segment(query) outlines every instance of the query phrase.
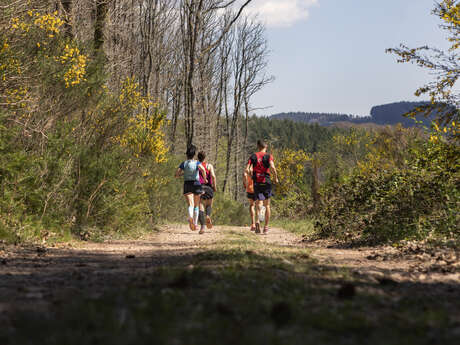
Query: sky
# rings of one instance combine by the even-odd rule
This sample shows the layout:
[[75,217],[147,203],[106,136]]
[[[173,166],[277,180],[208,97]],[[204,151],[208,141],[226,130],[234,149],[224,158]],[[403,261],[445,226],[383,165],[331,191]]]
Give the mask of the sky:
[[415,89],[433,79],[428,72],[414,65],[397,63],[395,55],[385,53],[385,48],[398,47],[401,42],[410,47],[426,45],[441,48],[448,47],[445,32],[439,28],[439,19],[430,13],[434,6],[434,0],[254,0],[246,12],[252,15],[256,14],[266,24],[266,32],[270,53],[267,73],[274,76],[275,80],[254,96],[252,103],[254,108],[266,108],[254,111],[259,115],[268,115],[276,113],[293,111],[342,113],[358,115],[368,115],[372,106],[405,100],[425,100],[414,96]]

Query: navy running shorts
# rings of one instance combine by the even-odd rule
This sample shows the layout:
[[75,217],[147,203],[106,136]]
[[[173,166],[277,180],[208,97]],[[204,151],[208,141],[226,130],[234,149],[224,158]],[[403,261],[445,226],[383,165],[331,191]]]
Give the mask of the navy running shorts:
[[274,196],[274,194],[272,190],[272,185],[269,183],[254,183],[254,191],[255,199],[253,200],[265,200],[269,199]]

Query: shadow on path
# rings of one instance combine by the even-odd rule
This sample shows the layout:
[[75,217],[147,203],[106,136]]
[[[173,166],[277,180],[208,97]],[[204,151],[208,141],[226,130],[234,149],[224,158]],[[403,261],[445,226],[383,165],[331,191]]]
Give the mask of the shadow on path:
[[[328,251],[306,250],[293,235],[279,230],[266,237],[249,235],[241,228],[218,228],[202,236],[187,231],[182,227],[166,227],[163,231],[149,239],[138,241],[113,241],[100,244],[92,243],[76,248],[6,247],[1,251],[0,276],[0,324],[7,325],[0,330],[0,344],[30,344],[25,334],[35,332],[42,336],[39,344],[142,343],[201,344],[304,344],[306,340],[321,344],[438,344],[454,344],[460,335],[460,284],[456,280],[434,283],[412,279],[403,265],[385,267],[373,262],[360,265],[357,260],[348,268],[344,266],[350,261],[327,257]],[[243,243],[246,235],[255,240],[255,246],[231,245],[221,247],[215,244],[227,243],[230,234]],[[45,333],[56,333],[53,342]],[[280,329],[286,330],[281,338]]]

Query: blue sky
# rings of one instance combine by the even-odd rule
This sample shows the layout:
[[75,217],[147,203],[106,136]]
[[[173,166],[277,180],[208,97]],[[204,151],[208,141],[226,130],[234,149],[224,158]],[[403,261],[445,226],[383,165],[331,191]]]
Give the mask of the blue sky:
[[267,86],[253,98],[253,107],[271,107],[255,111],[259,115],[266,115],[279,112],[296,111],[317,112],[333,112],[368,116],[371,106],[403,100],[419,100],[414,95],[414,91],[432,78],[428,73],[414,65],[396,63],[396,56],[384,53],[386,48],[396,47],[401,43],[414,47],[426,44],[442,48],[446,47],[445,33],[438,27],[440,21],[430,13],[434,5],[434,0],[255,0],[248,11],[253,14],[258,13],[261,20],[265,21],[267,28],[267,39],[271,51],[268,72],[276,78],[274,82]]

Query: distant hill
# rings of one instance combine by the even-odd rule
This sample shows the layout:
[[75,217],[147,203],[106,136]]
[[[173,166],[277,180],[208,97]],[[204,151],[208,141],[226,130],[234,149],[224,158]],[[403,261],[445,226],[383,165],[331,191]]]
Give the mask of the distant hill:
[[286,113],[281,113],[270,116],[270,119],[283,120],[287,119],[292,121],[305,123],[312,124],[317,124],[325,126],[332,125],[338,122],[349,122],[362,123],[371,122],[371,116],[358,116],[346,114],[330,113],[317,113],[295,112],[288,112]]
[[[370,116],[360,116],[347,114],[329,113],[318,113],[292,112],[275,114],[269,117],[271,119],[283,120],[288,119],[293,121],[312,124],[316,123],[323,126],[329,126],[336,125],[343,126],[347,123],[354,124],[366,124],[389,125],[393,125],[399,123],[406,127],[415,126],[415,122],[412,119],[402,116],[406,113],[417,107],[429,104],[428,102],[404,102],[392,103],[373,107],[370,112]],[[428,119],[422,115],[416,118],[425,124],[430,125],[432,115]]]
[[[427,105],[430,102],[407,102],[403,102],[393,103],[383,105],[375,106],[370,111],[372,122],[382,125],[393,124],[401,123],[403,126],[408,127],[414,126],[414,120],[403,116],[403,114],[407,113],[418,107]],[[417,116],[417,120],[422,121],[428,126],[431,122],[433,116],[426,118],[422,115]]]

